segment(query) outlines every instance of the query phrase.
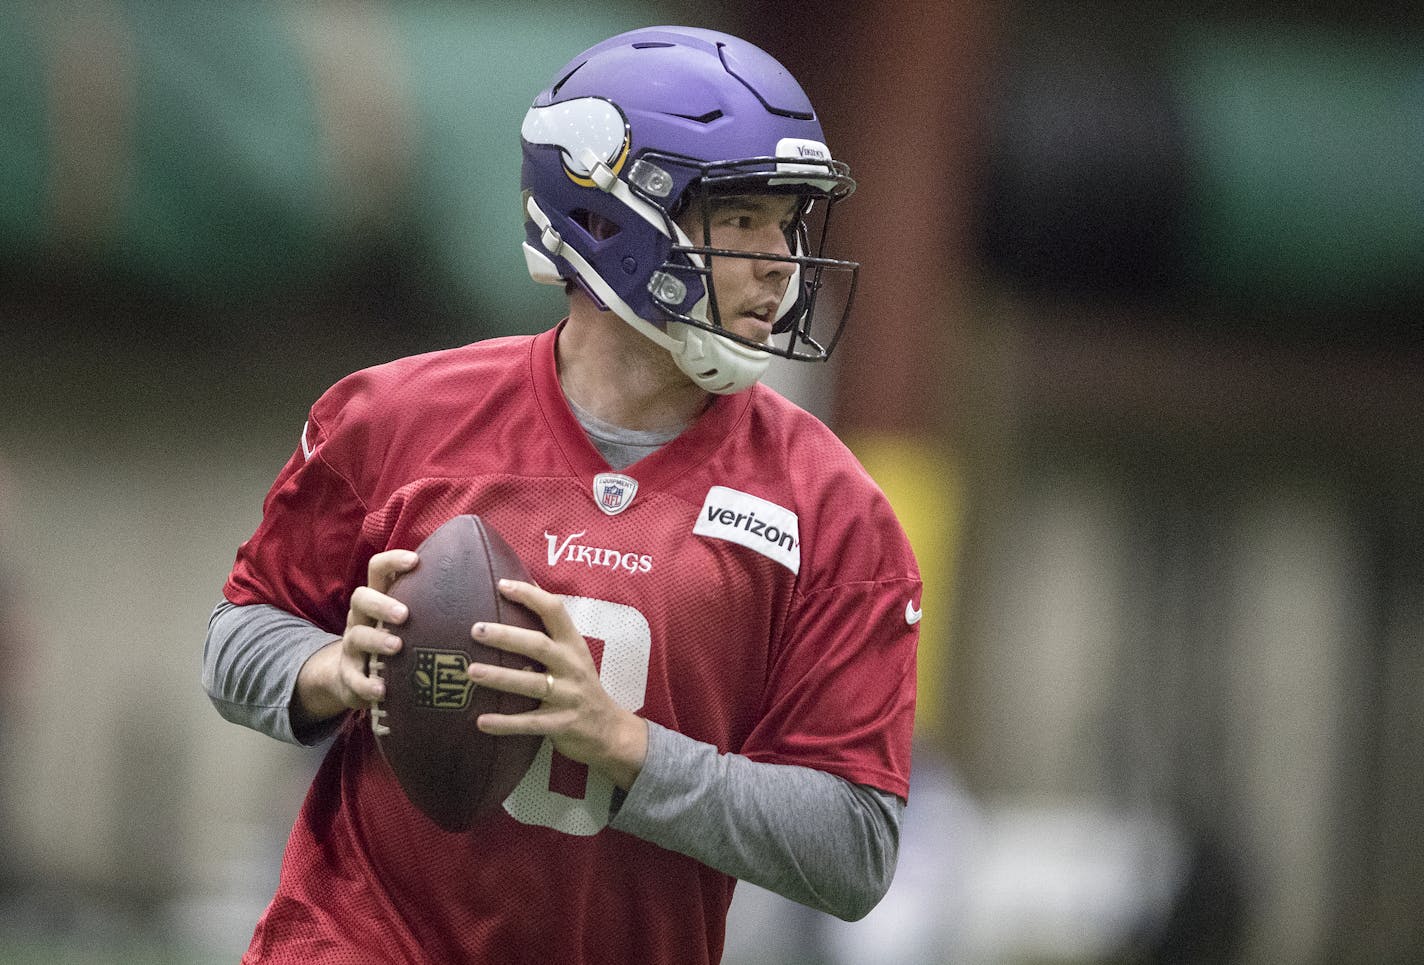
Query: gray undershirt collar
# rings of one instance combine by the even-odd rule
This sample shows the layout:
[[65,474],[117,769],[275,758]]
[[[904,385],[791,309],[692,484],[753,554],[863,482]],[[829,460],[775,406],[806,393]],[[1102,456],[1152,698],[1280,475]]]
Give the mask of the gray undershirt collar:
[[603,420],[568,399],[568,404],[591,442],[613,469],[621,470],[650,455],[678,436],[687,426],[664,430],[637,430],[625,428]]

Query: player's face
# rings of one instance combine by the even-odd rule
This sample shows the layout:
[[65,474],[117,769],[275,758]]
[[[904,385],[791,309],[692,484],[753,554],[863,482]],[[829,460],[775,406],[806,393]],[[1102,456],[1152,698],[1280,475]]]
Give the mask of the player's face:
[[[791,254],[786,234],[796,218],[799,202],[796,197],[783,195],[718,196],[710,200],[709,239],[712,248],[765,253],[774,257],[755,259],[711,256],[711,271],[721,325],[736,334],[760,343],[771,336],[774,318],[795,268],[792,262],[778,260],[775,256]],[[695,201],[679,222],[694,244],[703,243],[703,206]]]

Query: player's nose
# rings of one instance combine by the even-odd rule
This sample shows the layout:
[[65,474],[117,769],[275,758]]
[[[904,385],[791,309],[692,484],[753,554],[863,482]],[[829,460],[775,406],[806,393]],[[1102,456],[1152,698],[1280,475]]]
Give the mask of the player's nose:
[[775,225],[760,232],[760,236],[757,240],[756,250],[764,256],[756,260],[759,273],[779,272],[783,274],[789,274],[793,266],[788,259],[791,254],[791,248],[785,232]]

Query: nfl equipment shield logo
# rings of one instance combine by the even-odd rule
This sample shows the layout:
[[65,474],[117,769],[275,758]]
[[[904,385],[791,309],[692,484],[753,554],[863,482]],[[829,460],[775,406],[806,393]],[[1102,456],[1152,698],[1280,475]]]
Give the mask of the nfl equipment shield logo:
[[617,473],[600,473],[593,478],[593,492],[596,503],[604,513],[611,516],[619,514],[629,506],[633,500],[638,487],[637,481],[625,475]]
[[414,691],[417,706],[446,710],[463,710],[467,705],[473,684],[466,673],[468,661],[464,653],[457,651],[448,651],[419,648],[414,651],[416,663],[413,673]]

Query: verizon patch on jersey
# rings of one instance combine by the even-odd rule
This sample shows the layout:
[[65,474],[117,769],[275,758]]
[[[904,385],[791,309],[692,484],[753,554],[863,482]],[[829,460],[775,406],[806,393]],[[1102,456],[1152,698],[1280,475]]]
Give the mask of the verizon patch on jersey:
[[713,486],[708,492],[693,531],[696,535],[733,542],[759,553],[786,567],[794,573],[799,573],[799,523],[796,514],[781,506],[751,494],[721,486]]

